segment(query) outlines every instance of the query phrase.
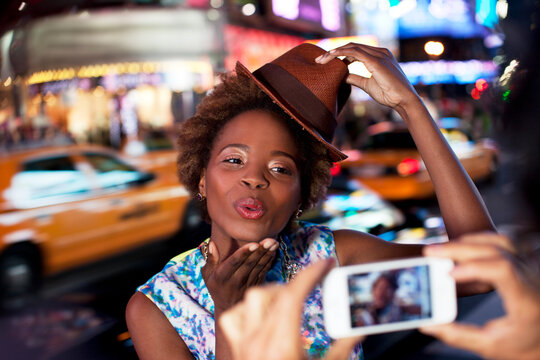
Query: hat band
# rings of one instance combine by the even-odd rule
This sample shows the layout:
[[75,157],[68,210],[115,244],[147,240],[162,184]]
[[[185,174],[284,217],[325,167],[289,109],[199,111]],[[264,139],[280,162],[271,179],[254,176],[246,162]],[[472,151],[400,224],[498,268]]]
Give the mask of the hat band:
[[334,116],[328,109],[308,88],[292,75],[280,66],[271,63],[267,63],[252,74],[266,86],[273,90],[273,95],[289,109],[298,119],[301,122],[317,131],[321,135],[323,139],[330,143],[332,140],[337,123]]

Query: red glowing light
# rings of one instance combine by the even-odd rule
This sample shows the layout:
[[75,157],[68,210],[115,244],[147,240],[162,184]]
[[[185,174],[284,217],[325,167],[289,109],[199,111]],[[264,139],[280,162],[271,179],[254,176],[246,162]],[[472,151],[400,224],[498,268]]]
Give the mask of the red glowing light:
[[479,78],[475,83],[475,88],[480,92],[482,92],[486,90],[488,86],[488,84],[486,80],[482,78]]
[[410,158],[405,158],[398,164],[397,168],[397,172],[402,176],[410,175],[415,173],[419,171],[420,169],[420,163],[421,162],[416,159]]
[[335,162],[330,170],[331,176],[336,176],[340,174],[341,172],[341,168],[340,164],[336,162],[336,164]]
[[476,87],[472,89],[471,94],[472,98],[476,100],[480,99],[480,92]]

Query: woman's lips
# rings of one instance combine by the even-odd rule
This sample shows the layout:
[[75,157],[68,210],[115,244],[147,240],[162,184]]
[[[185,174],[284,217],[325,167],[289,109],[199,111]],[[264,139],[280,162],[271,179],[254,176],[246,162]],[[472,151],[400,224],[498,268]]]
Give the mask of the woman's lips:
[[251,198],[243,198],[245,199],[240,199],[234,202],[233,205],[235,209],[239,214],[241,216],[246,219],[251,220],[256,220],[262,217],[266,213],[265,207],[263,202],[257,199]]

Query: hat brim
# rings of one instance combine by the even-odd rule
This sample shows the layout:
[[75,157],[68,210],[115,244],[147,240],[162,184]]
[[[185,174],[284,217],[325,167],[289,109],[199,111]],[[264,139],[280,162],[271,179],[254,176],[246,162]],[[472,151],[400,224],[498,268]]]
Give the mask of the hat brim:
[[268,87],[255,77],[244,65],[237,61],[236,66],[236,73],[244,75],[253,80],[257,86],[269,96],[275,104],[276,103],[286,113],[301,126],[303,130],[307,131],[310,135],[325,146],[329,151],[329,155],[332,161],[336,162],[344,160],[348,157],[336,147],[324,139],[321,135],[298,116],[294,114],[284,102],[279,99],[280,98],[273,93],[273,90]]

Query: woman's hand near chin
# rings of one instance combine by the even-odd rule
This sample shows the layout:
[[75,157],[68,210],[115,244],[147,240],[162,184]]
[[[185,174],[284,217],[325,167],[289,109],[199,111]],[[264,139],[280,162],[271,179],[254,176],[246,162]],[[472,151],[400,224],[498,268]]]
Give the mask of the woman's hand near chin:
[[242,299],[246,290],[252,286],[260,284],[264,281],[266,274],[270,268],[276,252],[279,247],[279,243],[275,239],[267,238],[258,243],[255,242],[242,246],[226,259],[222,259],[215,244],[211,240],[208,246],[209,253],[206,264],[202,269],[202,275],[214,302],[215,310],[218,313],[227,309],[234,305]]
[[222,259],[215,244],[211,240],[208,246],[208,256],[206,264],[202,269],[203,278],[214,303],[214,318],[216,322],[216,358],[223,360],[232,358],[231,352],[218,324],[218,319],[222,313],[242,300],[247,289],[256,285],[262,284],[276,254],[279,244],[276,240],[268,238],[256,243],[252,243],[242,246],[226,259]]

